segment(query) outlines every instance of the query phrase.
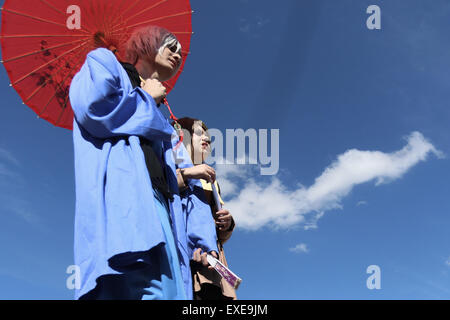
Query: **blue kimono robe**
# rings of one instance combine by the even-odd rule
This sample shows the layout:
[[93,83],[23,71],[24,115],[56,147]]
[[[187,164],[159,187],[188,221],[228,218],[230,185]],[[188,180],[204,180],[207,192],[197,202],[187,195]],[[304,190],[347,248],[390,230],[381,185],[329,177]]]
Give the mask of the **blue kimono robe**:
[[[137,263],[158,264],[157,259],[140,254],[165,243],[165,235],[156,209],[154,192],[140,144],[140,137],[162,144],[163,166],[171,190],[178,190],[175,164],[181,167],[193,166],[183,144],[174,152],[174,147],[178,138],[173,128],[157,107],[153,98],[141,88],[133,88],[126,72],[110,50],[99,48],[89,53],[83,66],[73,79],[70,89],[70,100],[75,116],[73,130],[75,161],[76,202],[74,252],[75,262],[81,269],[81,288],[74,293],[77,299],[96,287],[96,280],[101,276],[119,274],[129,266]],[[168,201],[171,221],[187,298],[192,300],[192,283],[189,262],[194,248],[201,248],[205,251],[217,251],[215,226],[209,207],[202,195],[191,191],[184,201],[189,203],[189,210],[181,202],[179,195],[175,193],[173,201]],[[198,179],[190,182],[191,190],[200,185]]]

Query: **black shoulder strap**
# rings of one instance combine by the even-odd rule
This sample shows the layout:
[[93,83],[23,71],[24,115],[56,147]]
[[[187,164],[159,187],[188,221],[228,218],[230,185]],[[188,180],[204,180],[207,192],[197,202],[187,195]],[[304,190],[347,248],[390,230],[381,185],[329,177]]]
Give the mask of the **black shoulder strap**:
[[141,82],[139,74],[136,68],[131,64],[123,62],[120,62],[123,67],[127,73],[133,88],[140,87],[140,84]]
[[[152,182],[152,185],[162,193],[163,193],[166,198],[173,201],[173,196],[174,192],[170,190],[169,186],[166,179],[162,165],[151,146],[149,141],[148,141],[142,137],[140,139],[141,144],[141,148],[144,154],[148,171]],[[136,68],[132,65],[124,62],[120,62],[123,67],[127,73],[133,88],[140,87],[141,80],[138,72]]]

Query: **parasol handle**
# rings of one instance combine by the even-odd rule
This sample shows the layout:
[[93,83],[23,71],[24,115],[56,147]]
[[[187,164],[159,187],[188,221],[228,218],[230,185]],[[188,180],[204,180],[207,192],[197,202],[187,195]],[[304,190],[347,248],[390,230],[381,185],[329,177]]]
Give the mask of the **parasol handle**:
[[99,31],[100,32],[95,33],[94,36],[94,43],[95,47],[101,47],[106,48],[114,53],[114,54],[119,61],[122,61],[120,54],[118,53],[118,49],[115,45],[108,43],[109,42],[105,39],[105,35],[104,33]]
[[[179,138],[180,138],[178,142],[174,148],[175,150],[178,149],[182,142],[183,142],[184,136],[181,125],[178,122],[178,118],[174,115],[168,102],[166,97],[164,97],[161,102],[162,103],[167,106],[168,109],[170,114],[170,119],[174,121],[175,124],[174,127],[177,131]],[[139,77],[142,82],[146,82],[145,81],[140,75]]]
[[179,147],[183,141],[184,135],[181,126],[178,122],[178,118],[174,115],[166,98],[165,97],[162,101],[162,103],[166,105],[170,113],[170,119],[174,121],[175,123],[175,128],[178,132],[179,138],[180,138],[178,142],[174,148],[175,150],[179,148]]

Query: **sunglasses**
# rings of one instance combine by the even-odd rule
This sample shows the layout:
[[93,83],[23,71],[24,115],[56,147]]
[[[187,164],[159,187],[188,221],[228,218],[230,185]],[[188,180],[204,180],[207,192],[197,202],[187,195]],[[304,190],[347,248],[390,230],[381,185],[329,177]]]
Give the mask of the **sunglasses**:
[[178,40],[174,37],[173,37],[170,36],[166,38],[162,45],[160,49],[160,53],[167,47],[172,53],[177,54],[177,53],[181,55],[181,51],[182,47]]

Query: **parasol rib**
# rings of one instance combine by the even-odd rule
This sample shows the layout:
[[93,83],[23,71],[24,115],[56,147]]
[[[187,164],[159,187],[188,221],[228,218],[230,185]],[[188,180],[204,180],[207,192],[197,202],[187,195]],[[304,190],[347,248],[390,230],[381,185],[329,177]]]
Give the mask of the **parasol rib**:
[[[194,33],[192,32],[170,32],[174,35],[191,35]],[[111,33],[111,35],[116,36],[122,36],[129,35],[129,33]]]
[[[116,28],[118,26],[123,24],[124,23],[120,23],[116,24],[119,19],[123,17],[123,15],[117,15],[115,19],[112,22],[113,27],[111,28]],[[121,4],[117,7],[119,8],[123,8],[122,7],[125,1],[129,1],[127,0],[122,0]]]
[[38,0],[42,3],[43,3],[49,7],[53,9],[57,12],[61,14],[65,17],[65,13],[60,10],[59,10],[55,7],[47,2],[48,1],[42,0]]
[[[56,89],[55,92],[50,98],[46,104],[45,104],[43,109],[40,111],[38,115],[41,116],[46,110],[51,101],[56,97],[57,93]],[[69,75],[70,75],[70,73],[63,79],[62,83],[64,83]],[[59,88],[61,88],[61,84],[59,84]],[[85,43],[84,45],[86,45]]]
[[69,98],[69,97],[68,95],[65,99],[64,105],[62,106],[62,110],[58,116],[58,118],[55,124],[57,127],[60,123],[61,119],[63,115],[66,111],[68,108],[67,109],[67,105]]
[[139,15],[144,13],[152,9],[153,9],[161,4],[165,2],[167,2],[167,0],[163,0],[159,2],[139,12],[124,20],[125,23]]
[[[66,25],[62,24],[49,20],[38,17],[32,16],[25,13],[12,10],[8,9],[3,9],[3,11],[4,11],[18,15],[22,16],[39,21],[48,23],[64,27],[64,28],[68,27]],[[83,31],[86,33],[89,33],[85,31]]]
[[[175,32],[170,32],[174,35],[178,35],[177,34],[181,35],[185,34],[186,35],[192,35],[193,33],[194,32],[190,32],[186,31],[187,32],[181,31],[177,31]],[[130,33],[111,33],[111,35],[115,35],[120,36],[127,35]]]
[[148,23],[162,20],[179,16],[183,15],[190,14],[193,12],[191,11],[185,11],[187,12],[183,12],[171,15],[161,17],[152,19],[145,21],[129,26],[129,28],[132,28],[143,24],[147,24]]
[[128,11],[134,7],[137,3],[141,1],[142,0],[137,0],[123,12],[123,16],[125,16]]
[[46,63],[35,69],[29,73],[20,78],[10,85],[13,86],[22,81],[28,77],[32,74],[48,65],[53,62],[57,60],[71,52],[75,50],[80,48],[88,43],[88,41],[85,41],[83,44],[79,45],[79,46],[67,51],[60,55],[56,58],[51,60]]
[[[40,90],[46,86],[49,81],[53,79],[53,74],[54,74],[58,73],[61,69],[65,67],[62,63],[59,67],[52,71],[52,74],[48,77],[46,81],[40,85],[24,100],[22,101],[25,103],[32,99]],[[79,56],[79,58],[75,60],[75,64],[78,64],[80,60],[84,59],[84,56]]]
[[[48,3],[47,1],[43,0],[38,0],[42,3],[43,3],[49,7],[53,9],[57,12],[61,14],[65,19],[66,17],[66,13],[60,10],[59,10],[54,6]],[[89,32],[89,30],[88,30],[82,26],[80,27],[87,32]]]
[[46,48],[39,50],[23,54],[19,56],[13,57],[3,61],[4,62],[10,62],[22,58],[34,55],[39,53],[44,52],[48,50],[57,48],[65,46],[74,44],[78,42],[85,41],[84,39],[80,39],[82,40],[77,40],[61,44],[52,47]]
[[39,37],[37,38],[46,37],[86,37],[88,36],[84,34],[74,35],[55,35],[47,34],[35,35],[33,34],[23,35],[17,34],[19,35],[12,35],[4,36],[0,35],[0,38],[8,39],[9,38],[32,38]]

